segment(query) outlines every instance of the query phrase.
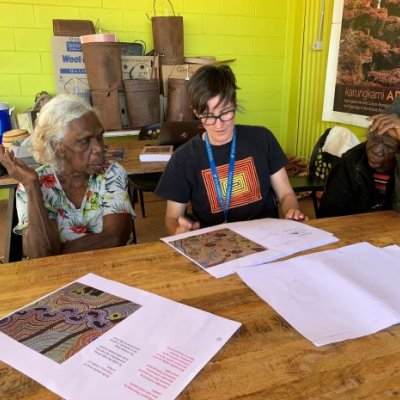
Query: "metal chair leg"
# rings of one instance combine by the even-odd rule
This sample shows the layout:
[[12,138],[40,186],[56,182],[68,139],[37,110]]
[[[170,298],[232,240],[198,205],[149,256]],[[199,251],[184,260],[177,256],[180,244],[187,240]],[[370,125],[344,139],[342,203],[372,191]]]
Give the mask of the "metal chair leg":
[[146,215],[145,214],[144,198],[143,194],[143,190],[139,189],[138,190],[139,200],[141,208],[142,216],[144,219]]
[[132,240],[134,244],[137,244],[137,240],[136,231],[134,218],[132,218],[132,232],[133,240]]
[[9,188],[9,196],[7,214],[6,230],[5,243],[5,247],[4,262],[6,263],[16,261],[20,261],[23,255],[22,242],[22,235],[16,235],[12,230],[13,226],[17,225],[18,219],[16,208],[16,201],[15,197],[16,187]]

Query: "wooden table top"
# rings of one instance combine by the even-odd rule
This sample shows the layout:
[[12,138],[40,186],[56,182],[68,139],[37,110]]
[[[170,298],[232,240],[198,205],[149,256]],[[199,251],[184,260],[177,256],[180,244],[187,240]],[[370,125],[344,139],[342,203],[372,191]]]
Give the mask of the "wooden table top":
[[[118,160],[116,161],[124,167],[128,175],[142,174],[159,172],[163,172],[167,163],[165,162],[141,162],[139,159],[139,155],[144,146],[149,145],[155,145],[158,143],[149,140],[145,141],[140,141],[135,138],[129,137],[125,138],[105,138],[105,144],[111,148],[123,148],[125,151],[123,160]],[[16,186],[18,182],[6,175],[0,177],[0,189],[4,189]]]
[[18,182],[11,178],[7,175],[4,175],[0,177],[0,189],[4,189],[11,188],[16,186]]
[[[188,400],[211,399],[275,399],[279,400],[362,399],[381,399],[398,397],[400,393],[400,326],[396,325],[370,336],[324,346],[318,348],[304,338],[242,282],[236,274],[216,280],[163,242],[124,247],[26,261],[0,266],[0,317],[5,315],[45,295],[90,272],[106,277],[227,318],[242,322],[242,326],[226,345],[200,372],[178,398]],[[333,232],[341,241],[317,249],[323,250],[361,241],[368,241],[377,246],[383,246],[395,243],[400,244],[400,214],[391,211],[352,216],[314,220],[310,220],[307,224]],[[58,397],[29,378],[0,362],[0,399],[54,399]]]
[[163,172],[167,163],[168,162],[141,162],[139,159],[139,155],[144,146],[149,145],[156,145],[157,143],[153,141],[140,141],[136,139],[128,138],[122,141],[121,139],[115,138],[107,138],[105,141],[107,146],[111,148],[121,148],[125,149],[125,154],[123,160],[117,160],[118,163],[122,165],[125,169],[128,175],[142,174],[159,172]]

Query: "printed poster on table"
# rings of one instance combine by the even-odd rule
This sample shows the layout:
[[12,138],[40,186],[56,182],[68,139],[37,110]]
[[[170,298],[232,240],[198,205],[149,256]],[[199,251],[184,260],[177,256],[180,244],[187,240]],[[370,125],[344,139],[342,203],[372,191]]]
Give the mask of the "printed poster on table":
[[335,0],[334,7],[328,63],[326,77],[323,120],[332,121],[367,127],[369,124],[366,117],[382,112],[400,93],[400,49],[399,45],[400,27],[400,3],[396,0]]
[[160,239],[191,260],[214,277],[219,278],[235,273],[238,268],[249,267],[281,258],[297,252],[339,241],[334,235],[328,232],[297,221],[273,218],[265,218],[253,220],[221,224]]
[[89,274],[1,319],[0,320],[0,359],[43,385],[63,398],[76,400],[91,399],[101,400],[112,399],[124,400],[141,399],[154,400],[175,399],[203,367],[222,347],[240,327],[240,323],[223,318],[92,274]]

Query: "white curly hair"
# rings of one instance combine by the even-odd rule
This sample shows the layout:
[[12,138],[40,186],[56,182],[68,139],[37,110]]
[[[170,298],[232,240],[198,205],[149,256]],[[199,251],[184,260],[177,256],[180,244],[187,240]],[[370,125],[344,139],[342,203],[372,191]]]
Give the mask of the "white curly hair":
[[46,103],[41,110],[37,119],[32,139],[32,152],[35,159],[38,163],[50,165],[58,172],[62,170],[62,163],[55,151],[55,144],[61,142],[67,133],[69,124],[73,121],[88,113],[98,114],[94,108],[78,96],[66,94],[59,94]]

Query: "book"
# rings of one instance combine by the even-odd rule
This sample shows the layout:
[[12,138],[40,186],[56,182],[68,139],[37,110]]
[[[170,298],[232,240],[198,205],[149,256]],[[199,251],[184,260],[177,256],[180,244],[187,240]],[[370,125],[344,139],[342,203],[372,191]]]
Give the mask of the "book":
[[125,150],[124,148],[116,148],[108,146],[106,148],[105,155],[105,159],[108,160],[118,161],[119,160],[124,160]]
[[160,146],[145,146],[141,151],[139,155],[140,162],[141,161],[147,161],[151,162],[164,161],[168,161],[170,158],[173,152],[173,146],[171,145],[164,145]]

